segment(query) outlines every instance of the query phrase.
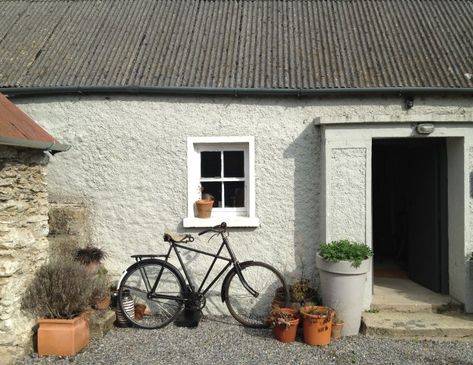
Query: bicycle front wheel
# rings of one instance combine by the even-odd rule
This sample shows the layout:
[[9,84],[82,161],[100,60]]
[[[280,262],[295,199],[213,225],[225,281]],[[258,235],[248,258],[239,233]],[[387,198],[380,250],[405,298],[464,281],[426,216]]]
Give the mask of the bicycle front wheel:
[[164,327],[174,319],[182,308],[185,289],[185,284],[182,276],[177,269],[165,262],[159,260],[152,259],[148,260],[143,260],[133,265],[129,268],[120,285],[119,292],[119,304],[123,314],[128,320],[137,327],[151,329]]
[[245,326],[255,328],[265,328],[269,327],[268,317],[271,311],[272,305],[277,291],[283,295],[283,301],[287,303],[289,299],[289,294],[287,285],[281,273],[271,266],[265,263],[259,262],[241,263],[241,270],[243,278],[248,284],[257,294],[257,296],[252,295],[244,286],[237,273],[233,271],[224,288],[224,296],[227,307],[232,316],[239,322]]

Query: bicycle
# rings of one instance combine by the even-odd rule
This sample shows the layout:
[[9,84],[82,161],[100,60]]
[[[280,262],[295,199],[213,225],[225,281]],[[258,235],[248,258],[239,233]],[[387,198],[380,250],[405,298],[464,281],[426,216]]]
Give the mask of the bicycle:
[[[171,245],[166,254],[156,255],[144,254],[131,256],[136,262],[123,273],[118,285],[118,303],[123,314],[131,324],[137,327],[151,329],[164,327],[173,321],[184,306],[199,310],[204,309],[206,302],[206,294],[227,270],[231,266],[223,281],[221,289],[221,298],[226,305],[231,315],[239,322],[245,326],[255,328],[263,328],[270,327],[267,319],[277,289],[286,305],[289,301],[289,294],[288,287],[281,273],[271,266],[262,262],[252,261],[238,262],[229,242],[226,222],[198,233],[199,236],[211,232],[215,234],[209,239],[219,235],[223,240],[216,254],[182,245],[191,243],[195,240],[192,235],[188,234],[178,236],[166,233],[163,239]],[[197,290],[182,259],[179,249],[200,253],[214,258],[202,282]],[[203,288],[218,259],[228,262],[204,290]],[[168,260],[172,251],[176,254],[184,275],[173,265]],[[227,250],[229,257],[221,255],[224,246]],[[136,308],[141,305],[141,313],[136,313]]]

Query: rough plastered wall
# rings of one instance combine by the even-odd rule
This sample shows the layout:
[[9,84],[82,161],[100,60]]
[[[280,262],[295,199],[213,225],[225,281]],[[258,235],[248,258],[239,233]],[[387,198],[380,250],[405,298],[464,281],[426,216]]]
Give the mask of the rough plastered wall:
[[46,178],[46,169],[47,157],[42,151],[34,150],[22,150],[0,146],[0,363],[4,364],[13,363],[15,359],[21,356],[30,343],[34,321],[30,316],[20,310],[21,297],[28,282],[44,260],[48,250],[48,242],[46,237],[48,233],[48,198]]
[[[63,142],[72,145],[72,150],[51,159],[49,180],[51,199],[59,201],[78,201],[87,205],[90,211],[91,233],[92,242],[110,252],[106,263],[111,272],[117,275],[133,261],[128,257],[135,253],[159,252],[168,248],[161,238],[165,229],[182,231],[182,219],[186,216],[187,182],[186,137],[191,136],[255,136],[256,160],[256,214],[262,225],[256,229],[233,229],[230,238],[240,260],[251,259],[268,261],[292,279],[303,275],[313,280],[315,269],[315,252],[320,240],[320,206],[321,134],[313,122],[315,118],[326,116],[356,117],[377,114],[398,116],[406,113],[433,114],[459,114],[473,111],[471,99],[416,99],[414,108],[405,112],[401,98],[355,99],[329,99],[197,97],[132,96],[78,96],[15,98],[14,102],[35,120]],[[192,267],[201,276],[208,260],[191,254],[186,256]],[[216,251],[216,243],[200,238],[194,245]],[[220,301],[218,296],[209,301],[216,303]]]

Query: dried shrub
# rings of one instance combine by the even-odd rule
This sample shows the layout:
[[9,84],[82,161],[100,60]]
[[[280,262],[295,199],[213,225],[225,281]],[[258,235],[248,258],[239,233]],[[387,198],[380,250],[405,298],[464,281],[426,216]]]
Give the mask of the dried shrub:
[[309,284],[309,280],[301,278],[293,283],[289,286],[290,297],[292,302],[301,303],[318,303],[318,295],[316,289],[312,288]]
[[86,310],[89,306],[93,289],[92,278],[88,274],[84,266],[79,263],[72,260],[53,260],[42,265],[23,295],[22,302],[22,309],[29,311],[34,315],[40,318],[70,319],[75,317]]
[[101,267],[98,272],[93,278],[93,283],[91,299],[91,304],[94,305],[99,301],[102,300],[108,296],[110,296],[110,278],[106,269]]

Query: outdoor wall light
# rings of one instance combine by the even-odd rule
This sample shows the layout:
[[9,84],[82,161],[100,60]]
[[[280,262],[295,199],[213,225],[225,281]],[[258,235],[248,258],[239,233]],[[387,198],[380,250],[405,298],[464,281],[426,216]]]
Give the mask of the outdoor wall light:
[[406,110],[410,110],[414,105],[414,97],[406,97],[404,100],[404,105]]
[[418,134],[426,135],[431,134],[434,130],[435,128],[433,124],[429,123],[420,123],[419,125],[418,123],[415,129]]

